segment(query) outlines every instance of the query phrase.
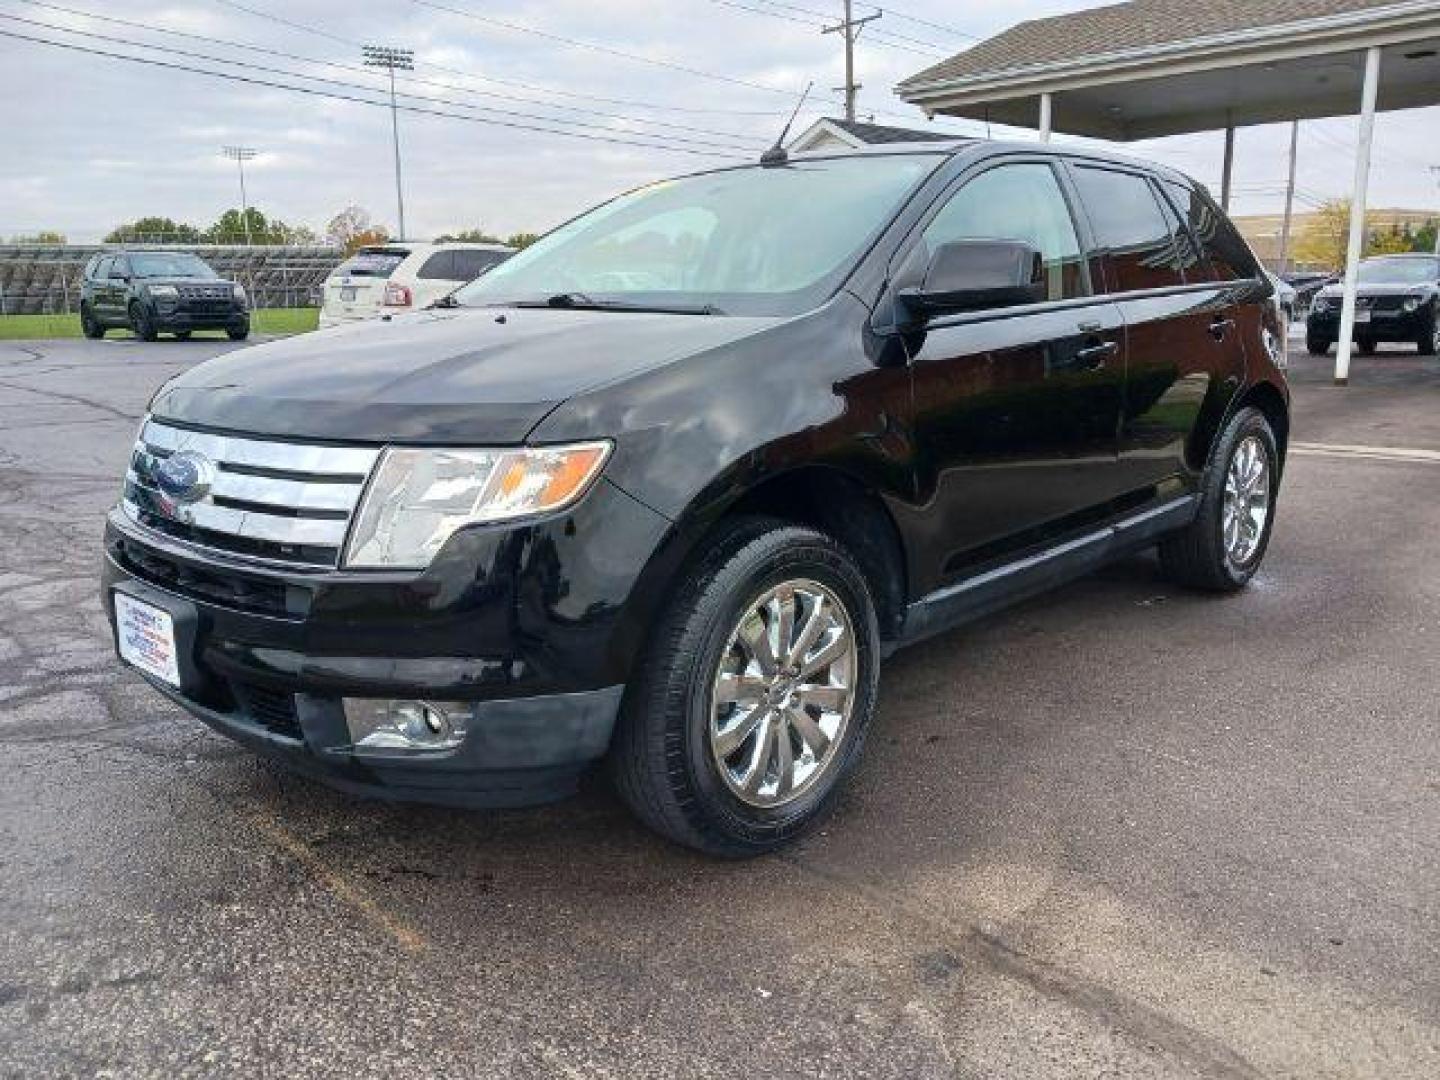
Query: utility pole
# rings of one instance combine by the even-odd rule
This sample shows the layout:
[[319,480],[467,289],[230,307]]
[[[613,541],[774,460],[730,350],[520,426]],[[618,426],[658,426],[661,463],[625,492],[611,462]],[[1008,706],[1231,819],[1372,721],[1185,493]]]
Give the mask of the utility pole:
[[401,158],[398,128],[398,109],[396,103],[395,70],[414,71],[413,51],[382,46],[366,45],[361,48],[365,66],[386,68],[389,75],[389,86],[392,115],[392,130],[394,153],[394,162],[399,234],[397,239],[404,239],[406,235],[402,179]]
[[884,12],[879,11],[859,19],[852,18],[852,0],[844,0],[844,21],[836,25],[823,28],[822,34],[843,33],[845,44],[845,118],[853,122],[856,117],[856,100],[860,84],[856,83],[854,73],[854,45],[863,26],[880,18]]
[[250,246],[252,242],[244,173],[244,163],[256,157],[258,152],[253,148],[241,146],[226,146],[221,149],[224,156],[236,161],[239,173],[239,178],[241,201],[242,222],[246,245]]
[[1290,250],[1297,163],[1299,120],[1292,121],[1289,150],[1288,178],[1280,250],[1278,273],[1284,275],[1289,269],[1289,256]]

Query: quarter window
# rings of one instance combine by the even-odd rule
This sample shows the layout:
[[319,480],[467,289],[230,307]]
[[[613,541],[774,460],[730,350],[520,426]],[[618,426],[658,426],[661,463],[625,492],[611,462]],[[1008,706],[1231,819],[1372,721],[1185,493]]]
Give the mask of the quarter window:
[[942,244],[964,239],[982,239],[1024,241],[1040,252],[1046,269],[1048,299],[1057,300],[1087,295],[1079,242],[1067,204],[1051,166],[1040,163],[1020,163],[998,166],[969,181],[947,203],[922,233],[927,256]]
[[458,250],[453,253],[455,258],[455,280],[467,282],[473,280],[506,258],[507,253],[503,251],[471,250]]
[[1108,258],[1112,291],[1123,292],[1168,287],[1184,283],[1183,254],[1148,180],[1144,176],[1111,170],[1081,166],[1075,169],[1076,184],[1092,225],[1096,245],[1102,255]]
[[1188,218],[1190,229],[1201,245],[1203,255],[1215,276],[1221,280],[1249,279],[1259,276],[1260,270],[1247,244],[1220,210],[1198,189],[1172,181],[1165,181],[1166,189],[1176,204]]
[[422,265],[417,274],[417,278],[425,280],[454,280],[454,252],[447,250],[431,254]]

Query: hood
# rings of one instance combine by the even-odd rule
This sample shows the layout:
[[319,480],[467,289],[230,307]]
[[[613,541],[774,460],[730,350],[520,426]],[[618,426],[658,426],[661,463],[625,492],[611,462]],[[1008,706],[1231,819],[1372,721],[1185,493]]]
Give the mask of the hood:
[[430,311],[310,333],[224,354],[182,374],[159,389],[150,406],[153,415],[186,424],[259,435],[345,441],[480,444],[516,444],[558,404],[589,389],[746,337],[779,321],[767,318],[531,309],[490,308]]
[[[1357,296],[1371,298],[1385,296],[1423,296],[1434,290],[1435,286],[1420,284],[1394,284],[1376,283],[1374,284],[1358,284],[1357,289]],[[1329,300],[1337,301],[1343,298],[1344,288],[1342,283],[1322,288],[1317,295]]]
[[162,277],[146,277],[133,279],[136,285],[147,287],[157,285],[167,285],[192,287],[197,286],[232,287],[235,283],[230,279],[175,276],[164,276]]

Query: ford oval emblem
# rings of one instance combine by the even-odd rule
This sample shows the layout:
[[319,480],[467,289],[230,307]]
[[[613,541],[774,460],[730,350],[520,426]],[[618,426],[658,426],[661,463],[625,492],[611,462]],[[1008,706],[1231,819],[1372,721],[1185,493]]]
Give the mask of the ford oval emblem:
[[198,452],[186,450],[178,452],[167,458],[154,469],[153,477],[158,488],[170,500],[183,504],[199,502],[209,492],[215,471],[215,465],[206,456]]

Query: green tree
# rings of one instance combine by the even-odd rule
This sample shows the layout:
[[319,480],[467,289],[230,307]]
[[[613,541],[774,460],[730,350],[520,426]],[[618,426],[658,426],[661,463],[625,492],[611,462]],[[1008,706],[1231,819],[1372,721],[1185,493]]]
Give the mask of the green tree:
[[18,244],[63,245],[67,243],[66,235],[54,230],[40,230],[35,233],[16,235],[12,237],[12,242]]
[[136,243],[140,242],[193,244],[202,242],[203,237],[199,229],[187,223],[179,222],[167,217],[147,216],[130,223],[119,226],[106,235],[103,242],[111,244]]
[[529,246],[540,238],[540,234],[531,232],[518,232],[510,236],[504,243],[516,249],[523,249]]
[[483,227],[460,230],[454,233],[446,233],[436,238],[436,243],[458,242],[475,243],[504,243],[499,237],[486,232]]
[[1415,231],[1412,250],[1418,252],[1430,253],[1436,251],[1437,233],[1437,227],[1440,227],[1440,222],[1435,219],[1429,219],[1422,227]]

